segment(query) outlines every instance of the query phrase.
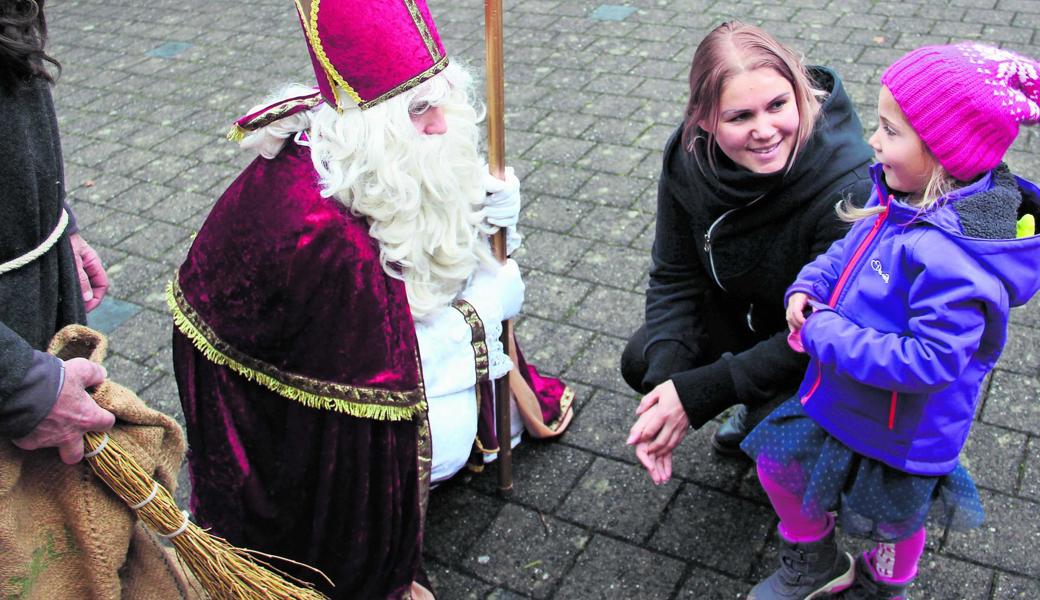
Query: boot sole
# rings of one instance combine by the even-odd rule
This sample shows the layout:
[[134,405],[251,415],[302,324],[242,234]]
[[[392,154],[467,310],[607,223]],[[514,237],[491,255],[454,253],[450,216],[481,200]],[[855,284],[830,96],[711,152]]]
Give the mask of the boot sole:
[[852,585],[855,577],[854,561],[852,557],[848,552],[843,553],[848,561],[848,568],[845,572],[834,579],[828,582],[822,587],[805,597],[805,600],[811,600],[845,590]]

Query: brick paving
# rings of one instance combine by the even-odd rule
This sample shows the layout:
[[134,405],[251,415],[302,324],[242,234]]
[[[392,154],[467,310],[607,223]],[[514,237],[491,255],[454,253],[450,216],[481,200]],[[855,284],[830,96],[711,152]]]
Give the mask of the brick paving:
[[[571,430],[556,444],[525,443],[515,452],[516,494],[507,500],[496,495],[493,468],[480,475],[464,475],[433,492],[426,545],[427,564],[441,598],[636,599],[739,598],[775,563],[775,520],[747,462],[714,458],[707,447],[714,425],[690,434],[678,451],[674,481],[655,488],[622,442],[638,397],[623,384],[616,365],[627,336],[641,322],[661,148],[684,108],[687,64],[700,38],[715,24],[733,16],[760,24],[818,63],[838,69],[869,131],[874,126],[878,75],[890,61],[917,45],[980,38],[1040,57],[1040,2],[1033,0],[876,1],[872,0],[631,1],[619,6],[584,0],[505,1],[507,160],[523,179],[525,248],[516,256],[527,275],[528,299],[517,328],[531,359],[578,388],[578,413]],[[90,318],[111,336],[110,374],[162,410],[180,415],[168,350],[172,325],[164,307],[164,288],[215,198],[249,159],[222,138],[229,122],[283,82],[313,80],[291,1],[153,0],[56,0],[48,4],[52,53],[66,66],[55,93],[63,139],[68,189],[82,229],[105,259],[113,284],[105,309]],[[985,526],[969,535],[933,530],[913,598],[1038,599],[1040,590],[1040,303],[1014,312],[1008,348],[990,382],[965,458],[982,490],[989,517]],[[480,72],[483,59],[483,4],[474,0],[430,0],[449,54]],[[1016,172],[1040,178],[1040,136],[1023,134],[1008,158]]]

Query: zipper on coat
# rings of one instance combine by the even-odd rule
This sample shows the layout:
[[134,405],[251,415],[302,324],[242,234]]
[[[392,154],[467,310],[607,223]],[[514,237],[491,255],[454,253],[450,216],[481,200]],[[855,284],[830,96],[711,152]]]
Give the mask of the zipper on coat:
[[727,291],[721,282],[717,274],[712,253],[712,235],[714,231],[721,223],[724,219],[735,212],[749,208],[755,204],[765,196],[763,194],[742,207],[733,208],[725,212],[713,222],[704,235],[704,251],[707,255],[711,274],[713,279],[720,289]]
[[[828,307],[835,308],[839,297],[851,274],[870,245],[876,237],[888,215],[888,202],[886,202],[883,210],[878,216],[874,224],[851,258],[839,277],[835,285],[828,303]],[[801,404],[805,404],[815,392],[821,383],[822,375],[822,365],[818,365],[817,378],[810,390],[802,397]],[[895,401],[895,393],[893,392],[891,408],[894,412]],[[894,413],[890,417],[890,429],[894,417]],[[892,195],[887,200],[892,201]]]
[[888,423],[888,429],[891,430],[894,428],[894,423],[896,411],[897,403],[897,392],[893,391],[891,395],[890,406],[889,410]]

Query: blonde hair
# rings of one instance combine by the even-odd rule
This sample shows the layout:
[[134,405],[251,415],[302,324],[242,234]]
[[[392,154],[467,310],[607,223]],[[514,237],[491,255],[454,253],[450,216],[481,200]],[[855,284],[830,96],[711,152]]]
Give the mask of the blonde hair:
[[764,68],[772,69],[791,84],[799,117],[797,138],[787,166],[790,170],[801,147],[812,135],[820,109],[819,98],[826,93],[815,88],[802,61],[795,52],[758,27],[734,20],[722,24],[710,32],[698,46],[693,57],[689,77],[690,94],[685,114],[682,139],[684,147],[700,162],[695,147],[700,122],[712,123],[710,130],[705,131],[708,162],[712,171],[716,170],[714,158],[715,140],[714,131],[719,124],[720,101],[725,85],[738,74]]
[[[339,113],[328,105],[312,112],[309,134],[313,162],[320,177],[323,196],[335,198],[355,214],[368,218],[370,235],[379,242],[381,266],[388,275],[404,281],[413,317],[419,320],[455,298],[480,263],[496,265],[487,243],[488,230],[479,211],[484,203],[483,168],[478,149],[480,115],[475,107],[471,74],[453,63],[439,74],[418,87],[362,111],[351,107]],[[419,135],[410,119],[409,108],[428,103],[443,109],[448,131],[442,135]]]
[[[907,199],[907,203],[918,209],[917,214],[922,215],[938,205],[951,192],[964,185],[947,172],[927,147],[922,141],[921,146],[931,159],[933,164],[931,171],[923,189],[918,192],[911,192]],[[851,223],[879,214],[885,210],[880,204],[870,207],[858,207],[853,204],[853,198],[848,196],[836,203],[835,210],[839,218],[843,221]]]

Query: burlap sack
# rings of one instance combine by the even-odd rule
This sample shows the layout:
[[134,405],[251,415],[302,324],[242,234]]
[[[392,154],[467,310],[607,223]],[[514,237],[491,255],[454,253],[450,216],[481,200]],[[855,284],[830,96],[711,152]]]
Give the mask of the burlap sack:
[[[134,513],[94,475],[85,461],[71,467],[62,463],[56,450],[23,451],[4,439],[0,439],[0,597],[9,600],[121,599],[128,600],[162,600],[196,598],[195,589],[187,585],[175,558],[136,518]],[[183,433],[173,419],[146,406],[132,391],[106,380],[93,395],[98,404],[116,414],[117,423],[111,435],[160,483],[173,492],[185,448]],[[55,334],[48,351],[63,359],[82,357],[101,363],[108,343],[100,333],[74,324]]]

